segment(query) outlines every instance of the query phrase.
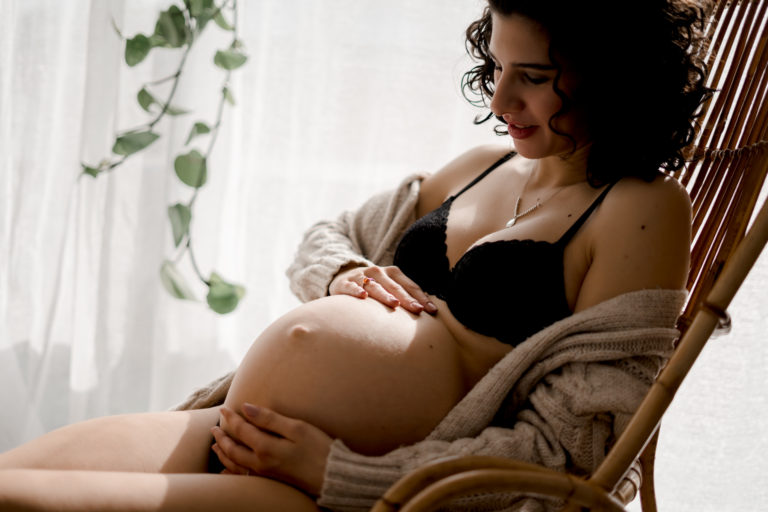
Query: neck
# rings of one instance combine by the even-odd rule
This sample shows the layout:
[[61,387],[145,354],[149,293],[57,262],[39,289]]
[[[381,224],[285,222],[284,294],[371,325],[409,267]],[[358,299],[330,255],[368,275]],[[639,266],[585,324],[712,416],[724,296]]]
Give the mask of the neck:
[[539,159],[532,172],[530,184],[532,188],[547,188],[562,187],[586,181],[587,158],[589,153],[589,145],[580,147],[574,152],[569,154],[565,157],[558,155],[553,155]]

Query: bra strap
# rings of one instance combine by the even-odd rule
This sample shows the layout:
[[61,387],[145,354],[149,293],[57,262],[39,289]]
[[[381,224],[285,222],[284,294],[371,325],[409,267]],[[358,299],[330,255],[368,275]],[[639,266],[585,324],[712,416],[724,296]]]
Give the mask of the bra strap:
[[479,175],[457,193],[449,198],[451,200],[455,199],[477,183],[494,170],[499,166],[504,163],[517,154],[515,151],[511,151],[503,156],[482,173]]
[[555,244],[567,244],[591,214],[602,202],[608,193],[615,184],[615,182],[608,185],[604,190],[587,209],[565,233]]

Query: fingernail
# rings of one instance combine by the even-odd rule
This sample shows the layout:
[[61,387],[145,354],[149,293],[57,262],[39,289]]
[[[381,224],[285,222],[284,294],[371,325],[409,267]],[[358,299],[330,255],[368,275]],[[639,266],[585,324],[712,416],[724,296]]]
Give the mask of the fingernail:
[[424,306],[418,302],[416,301],[414,301],[410,303],[410,306],[414,309],[420,311],[424,309]]
[[254,418],[258,416],[260,412],[260,408],[256,406],[249,403],[244,403],[242,407],[244,413],[248,416]]
[[437,312],[437,308],[433,303],[428,301],[426,304],[426,309],[429,313],[433,313]]

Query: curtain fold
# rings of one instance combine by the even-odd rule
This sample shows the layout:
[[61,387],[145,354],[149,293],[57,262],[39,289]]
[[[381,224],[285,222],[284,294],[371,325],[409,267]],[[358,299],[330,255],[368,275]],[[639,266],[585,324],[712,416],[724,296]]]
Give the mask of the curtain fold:
[[[112,23],[127,36],[152,32],[157,13],[171,2],[156,0],[0,0],[0,387],[0,450],[5,450],[61,425],[105,414],[167,409],[193,389],[235,367],[254,338],[274,319],[299,303],[290,294],[284,273],[304,229],[317,220],[332,217],[415,171],[433,171],[466,149],[484,143],[509,144],[492,133],[492,124],[473,126],[476,111],[460,96],[460,76],[471,65],[464,53],[463,30],[482,8],[480,0],[422,1],[331,0],[323,3],[294,0],[240,0],[238,32],[250,59],[229,82],[237,105],[225,108],[221,131],[209,163],[209,181],[200,191],[191,226],[197,262],[206,278],[213,271],[246,287],[248,293],[234,313],[219,317],[204,305],[204,290],[194,279],[188,259],[180,264],[202,303],[173,300],[160,286],[159,267],[174,251],[166,207],[189,198],[192,191],[172,174],[173,159],[182,151],[206,148],[205,136],[184,147],[193,122],[213,123],[225,74],[211,64],[215,51],[228,45],[230,36],[212,25],[190,55],[173,104],[193,112],[158,124],[162,138],[115,170],[96,179],[81,175],[80,163],[96,164],[110,153],[115,134],[149,120],[134,100],[141,85],[173,73],[181,57],[178,51],[154,50],[146,61],[131,69],[122,62],[123,46]],[[761,371],[768,357],[765,343],[767,264],[764,256],[733,307],[734,332],[715,341],[686,385],[664,429],[659,458],[659,502],[669,510],[722,510],[689,500],[694,493],[710,497],[720,488],[711,474],[706,482],[678,478],[696,464],[690,453],[706,453],[708,467],[730,464],[734,471],[768,471],[764,457],[746,456],[746,445],[736,437],[746,430],[757,455],[768,445],[757,426],[766,424],[768,387]],[[767,499],[765,486],[740,489],[738,497],[746,505]],[[744,455],[739,462],[728,456],[734,451]]]

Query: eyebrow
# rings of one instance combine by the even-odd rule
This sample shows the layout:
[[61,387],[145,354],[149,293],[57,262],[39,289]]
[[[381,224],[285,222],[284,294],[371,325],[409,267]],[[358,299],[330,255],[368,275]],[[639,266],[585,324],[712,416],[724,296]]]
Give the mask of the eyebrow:
[[[550,64],[537,63],[531,62],[513,62],[509,64],[514,67],[527,68],[545,71],[549,71],[558,69],[554,65]],[[492,51],[491,52],[489,48],[489,54],[494,61],[498,62],[498,60]]]
[[548,64],[530,63],[511,63],[510,65],[515,67],[530,68],[540,70],[554,70],[557,68],[553,65]]

